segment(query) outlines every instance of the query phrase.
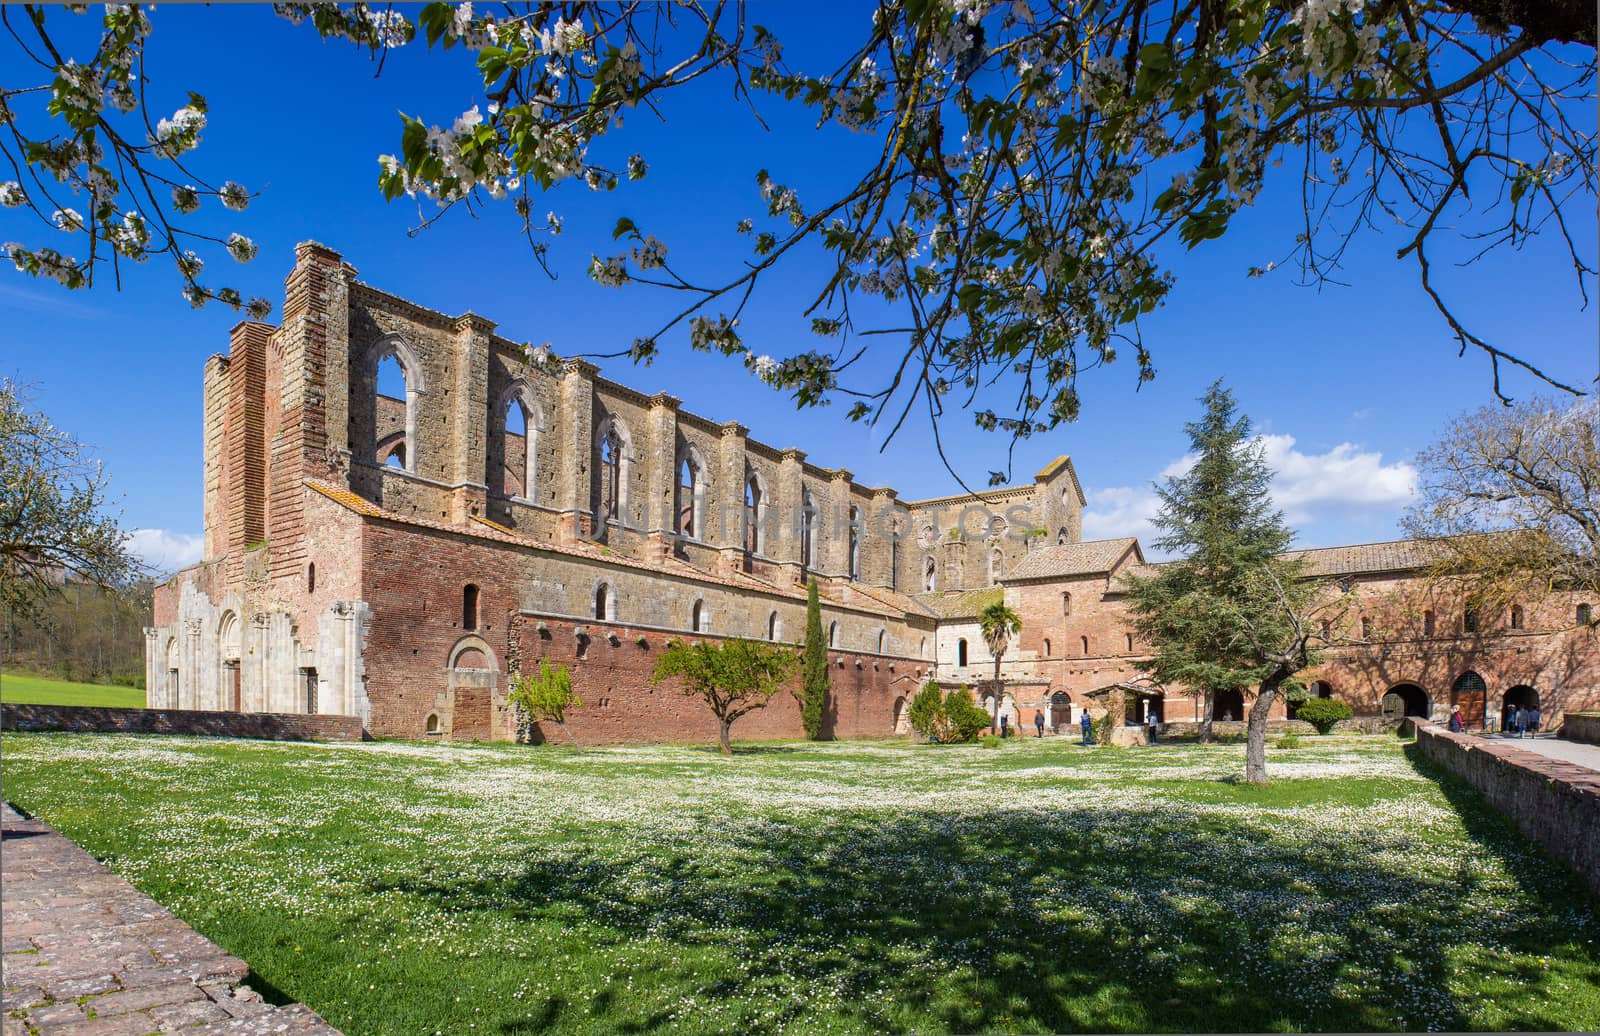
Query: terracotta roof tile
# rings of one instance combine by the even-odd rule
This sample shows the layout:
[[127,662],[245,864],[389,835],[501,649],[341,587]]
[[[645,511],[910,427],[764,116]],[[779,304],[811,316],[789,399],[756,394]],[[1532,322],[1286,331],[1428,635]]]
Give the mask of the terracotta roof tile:
[[1049,546],[1034,551],[1025,556],[1006,577],[1006,581],[1055,578],[1111,572],[1131,548],[1135,562],[1143,564],[1143,557],[1136,540],[1131,537]]

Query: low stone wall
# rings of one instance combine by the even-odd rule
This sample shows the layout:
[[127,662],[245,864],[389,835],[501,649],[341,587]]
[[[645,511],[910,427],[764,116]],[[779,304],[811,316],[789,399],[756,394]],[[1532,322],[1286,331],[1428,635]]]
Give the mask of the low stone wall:
[[[1158,729],[1159,740],[1184,741],[1195,741],[1199,739],[1203,724],[1191,721],[1161,723]],[[1269,736],[1287,734],[1316,735],[1316,728],[1309,723],[1298,720],[1271,719],[1266,723]],[[1247,738],[1248,726],[1246,721],[1213,721],[1213,737],[1219,741],[1243,741]],[[1145,742],[1144,728],[1122,728],[1131,731],[1137,730],[1136,744]]]
[[1427,723],[1418,722],[1415,752],[1466,780],[1525,835],[1574,868],[1596,892],[1600,894],[1600,773],[1585,767],[1464,734],[1456,734]]
[[1566,713],[1560,733],[1562,737],[1569,740],[1600,744],[1600,713]]
[[26,731],[67,731],[197,735],[279,740],[362,740],[363,733],[359,717],[340,715],[309,715],[161,709],[99,708],[7,703],[0,707],[0,729]]

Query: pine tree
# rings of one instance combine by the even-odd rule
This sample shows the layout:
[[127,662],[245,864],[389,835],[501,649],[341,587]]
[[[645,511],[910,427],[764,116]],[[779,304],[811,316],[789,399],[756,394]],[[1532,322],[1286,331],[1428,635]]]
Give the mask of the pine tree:
[[1214,693],[1227,688],[1257,695],[1250,712],[1247,778],[1265,780],[1264,754],[1266,718],[1279,686],[1311,662],[1308,608],[1317,588],[1304,578],[1300,563],[1281,557],[1293,537],[1270,497],[1271,474],[1260,441],[1252,437],[1250,420],[1239,412],[1232,393],[1218,381],[1203,396],[1204,417],[1186,426],[1195,465],[1156,488],[1162,505],[1153,522],[1161,533],[1154,545],[1179,559],[1159,566],[1153,576],[1130,579],[1131,608],[1138,633],[1152,645],[1152,658],[1137,665],[1161,683],[1180,683],[1205,696],[1203,737],[1209,741]]
[[808,739],[820,740],[829,689],[829,675],[826,644],[823,634],[817,581],[813,577],[809,584],[800,700],[803,726]]

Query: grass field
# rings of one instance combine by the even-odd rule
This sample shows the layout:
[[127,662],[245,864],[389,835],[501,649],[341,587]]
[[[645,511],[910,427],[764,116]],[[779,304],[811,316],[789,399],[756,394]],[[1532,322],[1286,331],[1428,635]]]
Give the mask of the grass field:
[[24,704],[47,704],[77,706],[143,708],[146,703],[145,691],[137,688],[80,683],[11,672],[0,673],[0,702]]
[[589,750],[397,743],[313,745],[50,734],[6,734],[6,797],[49,821],[253,967],[260,988],[310,1005],[347,1033],[722,1032],[1600,1029],[1600,905],[1573,877],[1517,835],[1462,786],[1420,773],[1393,738],[1312,738],[1269,754],[1276,782],[1262,789],[1235,784],[1243,749],[1235,746],[1093,749],[1027,740],[996,750],[864,743],[751,745],[730,760],[689,746]]

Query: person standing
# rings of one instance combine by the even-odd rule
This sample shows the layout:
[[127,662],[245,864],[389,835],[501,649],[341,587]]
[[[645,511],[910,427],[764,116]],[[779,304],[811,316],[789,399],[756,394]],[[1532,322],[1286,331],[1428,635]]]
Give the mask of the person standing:
[[1035,713],[1034,722],[1036,729],[1036,737],[1042,739],[1045,722],[1042,708]]
[[1459,733],[1463,731],[1463,724],[1460,712],[1459,705],[1453,705],[1448,725],[1448,729],[1452,732]]
[[1008,737],[1008,725],[1009,715],[1001,713],[999,723],[1000,735],[1002,740]]
[[1520,706],[1513,705],[1509,719],[1508,732],[1516,736],[1520,737],[1522,728],[1522,719]]
[[1088,746],[1094,744],[1094,739],[1092,731],[1092,720],[1086,708],[1080,712],[1080,724],[1082,736],[1082,746]]
[[1156,711],[1152,708],[1147,708],[1147,718],[1148,740],[1151,745],[1158,744],[1158,717]]
[[1542,718],[1540,710],[1537,704],[1536,704],[1526,711],[1524,718],[1524,725],[1528,735],[1536,737],[1539,731]]

